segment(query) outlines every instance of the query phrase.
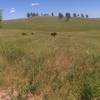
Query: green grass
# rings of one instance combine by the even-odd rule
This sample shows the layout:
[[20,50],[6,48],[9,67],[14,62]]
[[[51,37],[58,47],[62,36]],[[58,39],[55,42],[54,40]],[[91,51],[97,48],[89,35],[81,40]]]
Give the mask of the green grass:
[[31,18],[27,20],[27,19],[14,20],[8,21],[4,21],[4,28],[11,29],[26,29],[26,30],[28,29],[36,31],[48,31],[46,32],[51,31],[55,31],[64,32],[69,31],[73,32],[78,31],[85,31],[96,30],[100,30],[99,25],[100,27],[100,21],[99,19],[95,20],[97,19],[74,19],[74,18],[67,22],[63,19],[64,20],[59,20],[59,18],[55,17],[33,17],[35,18]]
[[[100,31],[99,27],[100,25],[100,21],[98,20],[82,19],[71,19],[70,21],[66,22],[55,17],[33,17],[35,18],[27,19],[4,21],[3,23],[3,27],[0,31],[0,87],[9,88],[11,88],[11,90],[15,90],[19,92],[21,98],[26,98],[26,95],[30,92],[35,95],[36,95],[40,96],[41,94],[44,99],[45,100],[99,100],[100,98]],[[54,32],[52,31],[58,32],[57,36],[55,38],[50,36],[50,32]],[[27,35],[22,37],[21,33],[26,31]],[[36,33],[33,35],[29,34],[32,32]]]

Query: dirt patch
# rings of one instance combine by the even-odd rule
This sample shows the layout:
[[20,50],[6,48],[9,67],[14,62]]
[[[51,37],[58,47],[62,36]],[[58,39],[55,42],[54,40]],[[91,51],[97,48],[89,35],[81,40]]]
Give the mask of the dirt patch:
[[[0,90],[0,100],[12,100],[12,97],[9,93],[9,91],[4,90]],[[43,100],[43,96],[41,95],[36,95],[28,94],[27,96],[27,100]],[[15,90],[14,93],[12,94],[16,99],[18,95],[16,95],[17,93]]]
[[5,90],[0,90],[0,100],[11,100],[11,99],[7,91]]

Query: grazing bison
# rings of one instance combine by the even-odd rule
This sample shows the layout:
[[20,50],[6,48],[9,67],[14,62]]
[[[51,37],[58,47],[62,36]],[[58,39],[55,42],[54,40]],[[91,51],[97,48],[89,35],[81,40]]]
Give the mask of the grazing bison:
[[51,33],[51,36],[55,37],[57,34],[58,33],[55,32]]
[[27,33],[22,33],[23,36],[27,35]]
[[32,35],[34,35],[33,31],[31,34]]

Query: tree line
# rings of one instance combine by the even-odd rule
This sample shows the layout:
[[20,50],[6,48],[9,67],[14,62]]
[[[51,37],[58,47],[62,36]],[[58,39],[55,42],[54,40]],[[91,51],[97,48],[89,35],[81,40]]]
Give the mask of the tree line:
[[52,12],[51,14],[45,13],[43,14],[42,12],[41,14],[33,12],[28,12],[26,16],[27,16],[27,18],[33,17],[36,16],[58,16],[60,18],[58,19],[63,19],[65,16],[66,20],[68,20],[73,17],[76,18],[88,18],[89,17],[88,14],[82,14],[84,13],[79,14],[75,13],[71,14],[72,13],[67,12],[64,14],[60,12],[59,11],[58,15],[56,15]]
[[58,16],[61,20],[62,19],[65,17],[67,21],[68,20],[73,17],[74,18],[89,18],[88,14],[82,14],[84,13],[79,14],[73,13],[71,16],[71,13],[65,13],[65,16],[63,13],[59,13]]

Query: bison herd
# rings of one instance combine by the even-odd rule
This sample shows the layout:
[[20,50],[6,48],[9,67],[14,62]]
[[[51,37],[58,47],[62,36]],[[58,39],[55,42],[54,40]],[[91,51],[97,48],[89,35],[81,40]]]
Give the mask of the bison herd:
[[[53,37],[54,37],[58,34],[55,32],[53,32],[49,34]],[[23,36],[25,36],[29,34],[24,32],[20,34]],[[34,35],[33,31],[31,34],[30,32],[30,35]]]

